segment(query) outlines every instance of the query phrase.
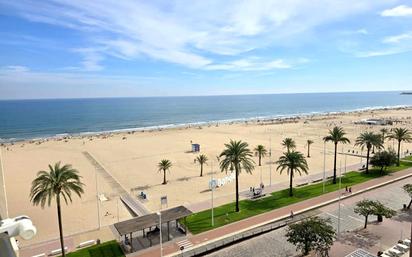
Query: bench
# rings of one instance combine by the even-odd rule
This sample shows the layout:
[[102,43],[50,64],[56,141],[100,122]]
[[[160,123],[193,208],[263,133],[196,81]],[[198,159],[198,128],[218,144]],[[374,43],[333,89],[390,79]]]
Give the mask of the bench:
[[265,196],[267,194],[255,194],[257,195],[252,195],[251,199],[257,199]]
[[32,256],[33,257],[46,257],[46,255],[47,254],[43,253],[41,254],[40,254]]
[[89,240],[84,242],[83,242],[79,244],[78,248],[82,248],[88,246],[94,245],[96,242],[96,240]]
[[[60,248],[58,249],[52,250],[50,253],[50,255],[54,255],[61,254],[62,253],[62,249]],[[68,247],[65,247],[64,250],[66,253],[68,249]]]

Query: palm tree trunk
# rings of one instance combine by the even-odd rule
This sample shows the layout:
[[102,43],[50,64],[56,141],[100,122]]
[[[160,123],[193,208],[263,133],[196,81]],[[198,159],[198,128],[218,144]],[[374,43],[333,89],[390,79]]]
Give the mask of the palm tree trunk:
[[289,196],[293,196],[293,184],[292,186],[293,180],[293,169],[291,169],[290,174],[290,183],[289,192]]
[[261,154],[259,154],[259,166],[261,166]]
[[235,178],[236,176],[236,182],[235,180],[236,184],[235,182],[236,186],[236,207],[235,211],[238,212],[239,212],[239,195],[238,180],[238,168],[236,164],[235,170],[236,174]]
[[366,229],[367,228],[368,216],[365,216],[365,221],[364,228]]
[[65,251],[63,234],[62,221],[61,213],[60,196],[58,195],[56,196],[57,208],[58,221],[60,237],[60,241],[62,253],[62,257],[65,257]]
[[412,199],[411,199],[407,207],[407,209],[410,209],[412,203]]
[[370,149],[371,148],[367,148],[367,152],[366,163],[366,169],[365,173],[368,174],[369,163]]
[[401,142],[402,141],[398,140],[398,159],[397,166],[400,166],[400,150]]
[[308,144],[308,146],[307,157],[310,158],[310,144]]
[[203,175],[203,164],[201,162],[201,170],[200,177],[204,176]]
[[162,170],[164,171],[164,177],[163,184],[166,184],[167,183],[166,178],[166,170]]
[[337,154],[337,143],[335,143],[334,159],[334,169],[333,180],[333,184],[336,184],[336,170]]

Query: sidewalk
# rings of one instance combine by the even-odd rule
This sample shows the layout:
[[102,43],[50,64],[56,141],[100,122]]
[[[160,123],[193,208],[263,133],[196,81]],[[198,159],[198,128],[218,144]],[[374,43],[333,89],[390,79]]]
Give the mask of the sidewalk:
[[[294,188],[298,185],[306,183],[310,183],[316,180],[323,180],[323,172],[322,172],[311,175],[308,175],[294,178]],[[186,207],[193,212],[198,212],[212,208],[211,207],[211,200],[207,200],[191,204]],[[289,187],[289,181],[278,183],[270,185],[265,185],[264,192],[265,194],[269,194],[274,192],[282,190]],[[217,197],[214,198],[215,205],[218,204],[224,204],[232,202],[235,197],[234,194],[230,194]],[[250,190],[244,190],[239,192],[240,200],[249,199],[250,197]],[[352,171],[357,171],[361,168],[362,164],[355,164],[353,165],[347,166],[347,172]],[[325,178],[333,176],[333,169],[332,169],[325,172]],[[337,176],[339,175],[339,171],[337,171]]]
[[[262,214],[258,215],[221,227],[202,233],[195,235],[189,235],[186,239],[193,245],[190,249],[196,248],[208,243],[254,228],[289,216],[291,210],[296,214],[312,209],[327,205],[338,200],[339,192],[335,191],[330,193],[288,206],[281,208]],[[361,184],[356,185],[352,187],[352,195],[346,195],[341,198],[347,198],[352,196],[384,185],[408,177],[412,176],[412,169],[407,169],[383,177],[374,179]],[[163,244],[163,256],[172,256],[180,253],[179,247],[176,242],[171,242]],[[160,246],[155,246],[155,247],[139,252],[128,255],[129,256],[140,256],[149,257],[160,256]]]

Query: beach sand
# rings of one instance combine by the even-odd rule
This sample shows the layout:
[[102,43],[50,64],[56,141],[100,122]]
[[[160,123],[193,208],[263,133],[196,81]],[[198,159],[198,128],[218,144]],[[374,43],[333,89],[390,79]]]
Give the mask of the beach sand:
[[[27,244],[57,238],[58,234],[56,207],[42,209],[29,203],[29,189],[37,171],[47,169],[47,164],[59,161],[72,164],[74,168],[78,169],[86,186],[85,193],[81,199],[75,197],[72,204],[63,208],[63,222],[66,235],[97,229],[99,225],[98,216],[101,220],[101,225],[105,226],[130,217],[129,213],[118,200],[118,194],[100,175],[95,173],[95,168],[82,152],[87,151],[121,184],[124,189],[135,196],[143,190],[149,198],[144,203],[148,209],[155,211],[160,208],[160,196],[168,195],[168,207],[180,205],[190,205],[211,199],[208,186],[212,164],[215,178],[223,178],[226,174],[218,171],[216,156],[221,152],[230,139],[247,141],[252,149],[259,144],[272,149],[272,161],[277,160],[284,150],[281,146],[282,138],[291,137],[296,141],[297,149],[307,155],[306,141],[311,138],[314,142],[311,146],[311,156],[308,160],[310,175],[323,173],[323,138],[334,125],[342,126],[348,134],[351,144],[343,146],[343,151],[353,150],[361,153],[360,149],[353,146],[356,137],[365,130],[377,131],[384,126],[356,125],[352,122],[367,118],[377,117],[399,119],[401,123],[386,127],[404,127],[411,128],[411,109],[390,109],[314,116],[297,119],[282,123],[275,121],[239,123],[199,126],[188,128],[180,128],[130,133],[121,133],[108,136],[93,136],[91,141],[88,137],[63,140],[49,140],[40,144],[25,142],[16,143],[1,148],[2,160],[8,203],[9,216],[30,215],[38,229],[38,235]],[[240,177],[240,190],[248,190],[250,186],[258,187],[261,181],[267,186],[269,182],[269,157],[264,157],[262,167],[256,167],[252,174],[242,173]],[[216,205],[234,201],[234,181],[215,190]],[[199,153],[191,153],[191,142],[200,144],[202,154],[208,155],[209,160],[208,165],[204,167],[204,176],[199,178],[200,166],[193,161]],[[162,159],[168,159],[174,164],[167,176],[168,184],[162,186],[163,175],[157,171],[157,163]],[[276,172],[276,166],[272,164],[272,184],[288,182],[288,174]],[[326,170],[333,168],[333,143],[326,143]],[[97,211],[96,178],[98,191],[110,200],[100,203],[100,216]],[[360,163],[360,158],[347,156],[347,166]],[[403,150],[412,149],[412,144],[403,144]],[[386,147],[393,146],[393,141],[387,141]],[[4,197],[4,193],[0,189],[0,197]],[[344,164],[342,158],[337,162]],[[255,157],[256,164],[259,159]]]

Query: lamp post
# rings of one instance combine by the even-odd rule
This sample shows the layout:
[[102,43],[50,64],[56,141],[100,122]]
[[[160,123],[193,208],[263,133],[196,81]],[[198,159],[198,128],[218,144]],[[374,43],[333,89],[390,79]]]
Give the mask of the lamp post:
[[269,158],[269,162],[270,168],[269,166],[270,176],[270,187],[272,184],[272,155],[271,142],[271,138],[269,139],[270,143]]
[[214,193],[215,183],[213,177],[213,160],[211,163],[211,186],[210,184],[211,188],[211,206],[212,204],[211,213],[211,223],[213,228],[214,224]]
[[339,188],[338,193],[339,191],[338,206],[338,218],[337,235],[339,239],[340,233],[340,227],[341,211],[341,171],[342,169],[341,164],[341,160],[340,160],[339,177]]
[[325,187],[326,171],[326,141],[324,141],[324,146],[323,151],[324,155],[323,162],[323,193],[325,193]]
[[101,224],[100,211],[100,202],[98,190],[98,179],[97,170],[95,167],[95,172],[96,188],[96,193],[97,203],[97,207],[98,223],[99,229],[101,228]]
[[161,213],[161,209],[158,213],[157,211],[157,215],[159,216],[159,224],[160,236],[159,240],[160,238],[160,256],[163,257],[163,253],[162,240],[162,228]]

